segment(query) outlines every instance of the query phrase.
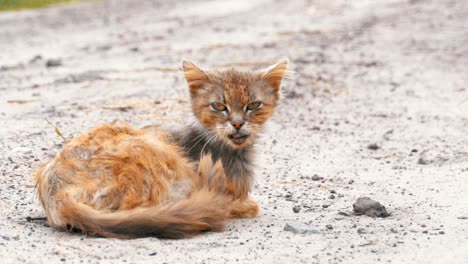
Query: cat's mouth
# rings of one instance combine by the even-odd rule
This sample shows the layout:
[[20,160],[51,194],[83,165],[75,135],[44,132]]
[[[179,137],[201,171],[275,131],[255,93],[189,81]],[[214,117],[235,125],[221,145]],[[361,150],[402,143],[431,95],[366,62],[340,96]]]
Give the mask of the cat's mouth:
[[228,138],[235,144],[239,145],[244,143],[249,136],[250,135],[244,135],[237,133],[235,133],[228,136]]

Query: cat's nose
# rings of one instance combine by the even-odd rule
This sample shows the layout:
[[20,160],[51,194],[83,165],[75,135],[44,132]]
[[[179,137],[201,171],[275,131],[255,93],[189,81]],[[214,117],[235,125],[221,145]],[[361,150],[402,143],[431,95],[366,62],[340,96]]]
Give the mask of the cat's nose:
[[230,122],[232,126],[238,130],[242,127],[242,124],[243,126],[245,122],[243,120],[237,119],[235,120],[231,120]]

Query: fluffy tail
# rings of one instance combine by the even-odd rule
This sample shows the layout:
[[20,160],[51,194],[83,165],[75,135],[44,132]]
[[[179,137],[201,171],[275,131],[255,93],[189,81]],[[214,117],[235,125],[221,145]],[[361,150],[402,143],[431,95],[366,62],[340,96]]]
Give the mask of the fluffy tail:
[[80,229],[86,233],[109,237],[129,238],[151,236],[162,238],[179,238],[190,237],[204,231],[221,231],[228,216],[225,196],[221,194],[224,183],[224,171],[220,162],[212,165],[211,156],[201,158],[199,169],[200,180],[199,189],[195,191],[186,199],[169,204],[155,207],[139,208],[124,211],[108,212],[97,210],[85,204],[77,203],[69,194],[62,200],[61,215],[70,227]]

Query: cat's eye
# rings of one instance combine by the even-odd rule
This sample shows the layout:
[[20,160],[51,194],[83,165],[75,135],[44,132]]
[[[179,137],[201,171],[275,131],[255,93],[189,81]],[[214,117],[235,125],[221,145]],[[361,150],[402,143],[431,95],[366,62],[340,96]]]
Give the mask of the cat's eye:
[[254,110],[260,107],[261,106],[261,102],[257,101],[256,102],[252,102],[247,105],[247,110]]
[[224,104],[217,102],[213,103],[212,102],[211,106],[214,110],[219,111],[226,111],[227,109],[227,108]]

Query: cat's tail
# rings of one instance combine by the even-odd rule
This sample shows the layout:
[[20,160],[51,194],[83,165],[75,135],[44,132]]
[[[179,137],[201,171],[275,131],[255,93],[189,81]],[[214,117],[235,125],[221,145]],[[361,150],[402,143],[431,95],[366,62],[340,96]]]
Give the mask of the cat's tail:
[[222,193],[224,188],[224,171],[220,162],[212,163],[210,156],[201,158],[199,169],[200,185],[186,199],[155,207],[136,208],[129,210],[106,212],[78,202],[69,195],[62,200],[61,215],[70,227],[80,229],[86,233],[109,237],[129,238],[151,236],[162,238],[180,238],[189,237],[204,231],[221,231],[228,216],[226,198]]

